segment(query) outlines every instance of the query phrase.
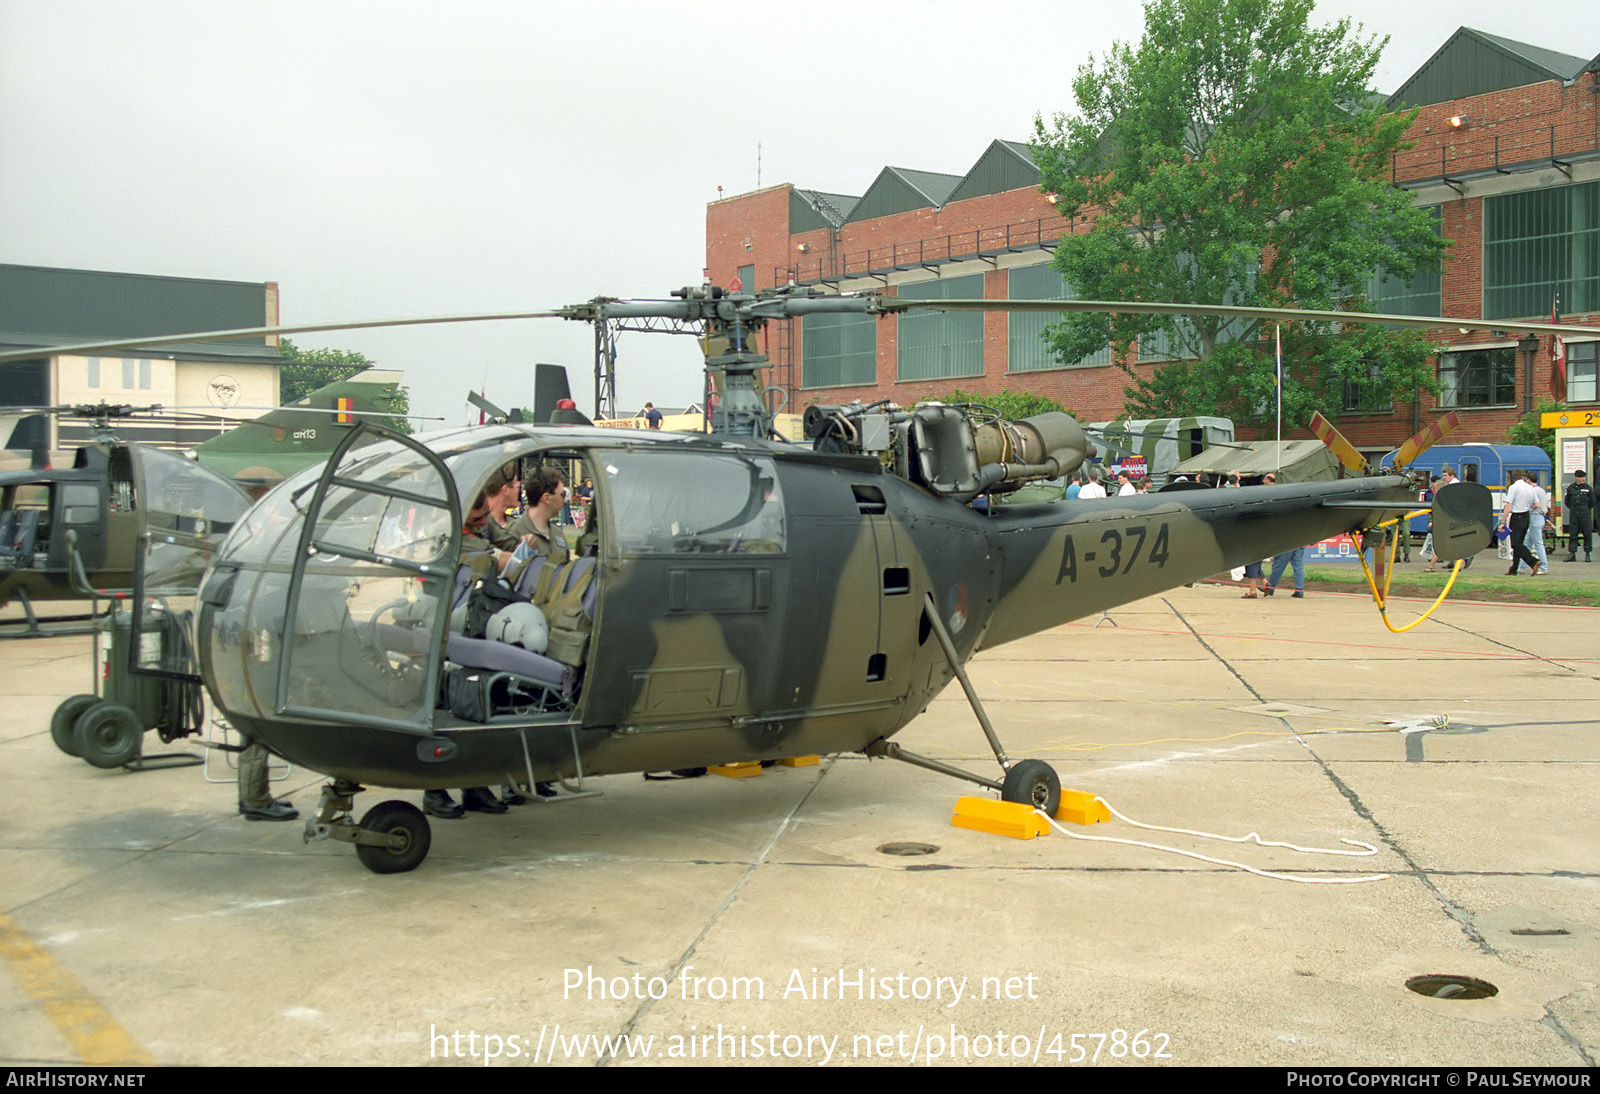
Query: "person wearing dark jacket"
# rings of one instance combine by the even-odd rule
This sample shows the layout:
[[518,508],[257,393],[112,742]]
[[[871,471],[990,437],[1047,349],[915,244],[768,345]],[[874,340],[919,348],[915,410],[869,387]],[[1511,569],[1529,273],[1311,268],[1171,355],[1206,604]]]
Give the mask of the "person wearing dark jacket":
[[1574,481],[1567,488],[1563,497],[1565,521],[1569,539],[1569,551],[1566,561],[1575,562],[1580,538],[1587,563],[1593,559],[1591,551],[1595,500],[1592,486],[1587,483],[1585,471],[1579,470],[1574,473]]

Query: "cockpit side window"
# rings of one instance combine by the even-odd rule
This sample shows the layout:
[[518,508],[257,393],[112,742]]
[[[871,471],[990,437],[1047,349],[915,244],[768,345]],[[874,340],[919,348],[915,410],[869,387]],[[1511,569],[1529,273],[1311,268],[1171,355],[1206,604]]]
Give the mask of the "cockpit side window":
[[783,553],[787,547],[786,517],[781,486],[770,457],[726,454],[675,454],[671,460],[653,459],[639,452],[605,453],[597,461],[606,485],[618,548],[623,555],[734,553]]

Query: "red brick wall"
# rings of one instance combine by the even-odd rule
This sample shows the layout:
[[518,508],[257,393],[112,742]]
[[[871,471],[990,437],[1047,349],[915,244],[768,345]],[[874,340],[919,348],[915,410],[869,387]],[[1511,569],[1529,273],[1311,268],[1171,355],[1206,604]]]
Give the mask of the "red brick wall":
[[[707,261],[714,283],[726,284],[740,265],[756,264],[756,287],[769,287],[776,266],[783,276],[796,269],[801,280],[860,273],[870,254],[872,266],[890,266],[898,244],[903,265],[919,253],[931,260],[974,250],[973,233],[1044,221],[1046,236],[1088,227],[1063,221],[1042,193],[1027,188],[955,202],[942,209],[920,209],[791,237],[788,222],[788,185],[717,201],[707,211]],[[1595,149],[1597,74],[1590,73],[1569,88],[1550,81],[1423,108],[1409,132],[1415,146],[1396,159],[1393,172],[1400,181],[1433,179],[1442,173],[1492,169],[1494,163],[1533,161],[1557,153]],[[991,394],[1006,387],[1051,396],[1089,421],[1121,417],[1129,376],[1113,366],[1007,374],[1008,316],[990,312],[984,326],[985,375],[946,381],[896,382],[897,318],[878,321],[876,384],[848,388],[795,390],[789,403],[795,410],[811,403],[889,398],[905,404],[955,388]],[[1483,197],[1469,195],[1443,203],[1442,233],[1454,242],[1443,267],[1442,308],[1445,316],[1480,317],[1483,303]],[[1340,417],[1339,427],[1358,446],[1395,447],[1413,432],[1413,406],[1399,401],[1390,415]],[[1519,352],[1517,406],[1466,411],[1457,439],[1498,441],[1523,412],[1524,366]],[[1465,334],[1445,325],[1428,333],[1441,344],[1459,345],[1509,340],[1479,330]],[[1535,400],[1548,394],[1550,339],[1541,337],[1535,370]],[[992,299],[1006,296],[1007,272],[995,269],[984,274],[984,296]],[[802,325],[793,321],[788,342],[798,384]],[[1419,412],[1424,427],[1439,415],[1433,397],[1424,395]],[[1562,318],[1600,328],[1600,314]],[[1458,129],[1447,125],[1452,115],[1465,115],[1469,122]]]

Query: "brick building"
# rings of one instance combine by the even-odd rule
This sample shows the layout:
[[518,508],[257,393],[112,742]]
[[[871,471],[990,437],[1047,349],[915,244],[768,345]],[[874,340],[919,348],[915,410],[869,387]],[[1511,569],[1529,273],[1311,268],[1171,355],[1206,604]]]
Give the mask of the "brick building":
[[[1442,236],[1454,242],[1440,270],[1421,273],[1408,284],[1373,283],[1369,305],[1377,312],[1507,319],[1548,319],[1558,292],[1563,320],[1597,327],[1595,340],[1569,340],[1564,400],[1579,406],[1600,402],[1595,359],[1600,346],[1600,63],[1461,28],[1389,98],[1389,106],[1421,108],[1410,134],[1414,146],[1392,162],[1392,180],[1438,216]],[[1059,235],[1088,228],[1062,219],[1042,192],[1028,145],[996,139],[963,176],[885,167],[861,196],[838,195],[782,184],[708,205],[706,265],[713,283],[759,289],[793,282],[846,292],[872,290],[925,298],[1057,298],[1071,291],[1048,266]],[[771,325],[766,349],[775,364],[770,382],[789,389],[791,406],[889,397],[904,404],[954,388],[984,392],[1010,387],[1051,396],[1090,420],[1121,417],[1128,377],[1104,351],[1067,367],[1048,356],[1038,335],[1046,320],[1034,315],[917,313],[882,319],[820,316]],[[1461,440],[1498,441],[1516,419],[1554,391],[1551,338],[1537,340],[1441,326],[1428,334],[1443,347],[1435,362],[1443,392],[1364,414],[1356,391],[1338,411],[1340,428],[1365,451],[1385,452],[1450,408],[1465,412]],[[1161,357],[1158,345],[1133,349],[1137,369],[1153,369]]]

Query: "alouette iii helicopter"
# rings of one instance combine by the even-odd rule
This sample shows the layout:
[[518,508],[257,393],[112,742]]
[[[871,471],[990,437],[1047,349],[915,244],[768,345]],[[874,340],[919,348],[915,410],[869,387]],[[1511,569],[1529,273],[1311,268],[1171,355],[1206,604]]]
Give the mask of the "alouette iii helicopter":
[[[416,868],[432,840],[425,815],[408,801],[385,800],[354,820],[354,796],[369,784],[410,790],[558,780],[581,796],[594,776],[849,751],[904,761],[1055,812],[1060,780],[1046,762],[1010,759],[967,682],[963,666],[976,652],[1338,533],[1361,533],[1418,504],[1415,482],[1403,472],[1318,483],[976,508],[970,502],[1073,471],[1094,450],[1077,421],[1059,412],[1011,422],[975,407],[935,404],[808,407],[809,446],[770,442],[755,337],[767,320],[823,312],[894,313],[912,301],[789,290],[730,295],[707,285],[652,302],[602,299],[549,312],[434,320],[663,318],[704,325],[708,368],[719,392],[709,435],[595,429],[573,424],[495,424],[407,438],[363,423],[325,463],[282,482],[241,520],[216,554],[198,595],[196,646],[211,699],[233,726],[289,760],[331,776],[305,837],[349,841],[366,867],[384,874]],[[463,521],[495,472],[514,460],[523,467],[559,464],[594,483],[593,521],[573,562],[527,567],[515,583],[544,619],[529,649],[454,629],[479,582],[462,559]],[[954,678],[965,687],[1000,768],[992,777],[911,753],[892,740]],[[1472,556],[1491,535],[1490,495],[1475,483],[1444,488],[1434,502],[1435,545],[1448,562]],[[1083,301],[914,301],[933,308],[1131,311],[1351,320],[1350,314]],[[1471,326],[1472,321],[1360,315],[1362,321]]]

